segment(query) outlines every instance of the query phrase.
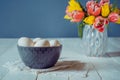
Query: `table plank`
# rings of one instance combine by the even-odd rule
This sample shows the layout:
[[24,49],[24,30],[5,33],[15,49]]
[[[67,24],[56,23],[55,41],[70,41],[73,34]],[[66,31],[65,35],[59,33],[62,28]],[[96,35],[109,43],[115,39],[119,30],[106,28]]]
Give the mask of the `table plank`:
[[[89,63],[84,64],[84,66],[79,66],[83,64],[84,63],[77,63],[79,64],[74,64],[74,66],[69,69],[68,68],[66,69],[61,70],[53,72],[42,73],[38,75],[38,80],[50,80],[48,79],[55,80],[91,80],[89,79],[96,80],[100,80],[100,78],[96,72],[91,64]],[[97,77],[92,77],[92,76],[96,76]]]
[[107,52],[120,52],[120,38],[109,38],[108,41],[108,47],[107,45],[108,49]]
[[3,67],[0,67],[0,80],[2,80],[6,75],[9,71],[9,70]]
[[0,39],[0,57],[3,53],[4,55],[5,50],[6,52],[8,48],[9,50],[9,47],[13,46],[11,45],[15,43],[15,39]]
[[108,50],[107,54],[115,63],[120,65],[120,38],[109,38]]
[[[1,68],[2,67],[7,63],[17,61],[15,60],[20,60],[20,59],[17,48],[17,44],[15,43],[11,45],[12,46],[8,48],[10,49],[7,49],[5,53],[2,55],[0,57],[0,72],[2,80],[34,80],[36,76],[36,75],[29,72],[19,71],[13,72],[12,69],[8,67],[11,67],[9,66],[5,69]],[[10,69],[11,69],[11,70],[7,70]],[[6,73],[3,73],[4,72]]]
[[35,77],[32,73],[28,72],[19,71],[15,72],[10,72],[1,80],[35,80],[36,76]]
[[[77,72],[71,72],[73,73],[67,72],[58,72],[54,73],[56,72],[52,73],[40,74],[38,78],[38,80],[50,80],[48,79],[53,80],[100,80],[99,76],[97,75],[95,71],[91,71],[88,76],[89,77],[85,77],[84,72],[85,71],[81,71]],[[94,76],[96,77],[93,77]]]
[[14,61],[18,59],[19,57],[19,56],[15,42],[10,48],[9,46],[9,50],[8,48],[4,54],[0,56],[0,65],[2,65],[6,63],[7,62]]
[[115,63],[111,58],[92,58],[94,59],[89,58],[89,59],[91,62],[91,64],[92,62],[98,72],[102,78],[102,80],[120,80],[119,73],[120,75],[120,65]]

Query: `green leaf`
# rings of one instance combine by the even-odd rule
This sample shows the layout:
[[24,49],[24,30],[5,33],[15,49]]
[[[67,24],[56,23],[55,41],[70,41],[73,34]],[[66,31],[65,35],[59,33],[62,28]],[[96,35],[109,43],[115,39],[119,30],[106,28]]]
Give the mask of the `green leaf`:
[[81,39],[83,36],[83,29],[85,24],[82,22],[78,25],[78,35]]

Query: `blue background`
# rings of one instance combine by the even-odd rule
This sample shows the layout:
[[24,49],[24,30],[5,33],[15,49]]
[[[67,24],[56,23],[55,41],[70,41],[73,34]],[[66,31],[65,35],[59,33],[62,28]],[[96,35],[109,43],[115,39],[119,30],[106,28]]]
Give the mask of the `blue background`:
[[[77,32],[77,25],[69,22],[69,21],[64,20],[65,11],[67,4],[68,0],[0,0],[0,37],[3,38],[15,37],[15,38],[23,36],[32,37],[78,37]],[[108,35],[111,37],[120,37],[120,25],[114,24],[110,24],[110,29],[109,27]],[[85,5],[85,2],[89,0],[80,0],[83,5]],[[120,0],[118,0],[118,3],[120,3]],[[116,0],[112,0],[114,1]]]

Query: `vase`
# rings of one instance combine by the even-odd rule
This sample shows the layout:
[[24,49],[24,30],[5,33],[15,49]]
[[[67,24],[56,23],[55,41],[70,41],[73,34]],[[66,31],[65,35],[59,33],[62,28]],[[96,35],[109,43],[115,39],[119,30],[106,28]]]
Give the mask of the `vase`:
[[92,26],[90,25],[85,25],[83,31],[83,39],[82,37],[83,43],[83,47],[87,56],[91,56],[95,57],[102,56],[106,53],[107,45],[107,39],[108,41],[107,37],[108,38],[107,33],[107,29],[106,25],[105,28],[104,32],[100,32]]

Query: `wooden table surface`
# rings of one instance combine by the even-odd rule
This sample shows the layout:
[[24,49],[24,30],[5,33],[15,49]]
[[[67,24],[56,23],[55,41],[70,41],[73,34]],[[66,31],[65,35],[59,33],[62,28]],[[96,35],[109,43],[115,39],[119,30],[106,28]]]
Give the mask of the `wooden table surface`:
[[17,40],[19,39],[12,39],[8,38],[10,39],[0,39],[0,80],[120,80],[120,38],[109,38],[108,41],[108,46],[107,53],[102,57],[87,57],[85,52],[85,48],[82,47],[82,40],[81,40],[78,38],[51,38],[54,39],[58,39],[63,45],[61,55],[56,65],[60,65],[58,67],[54,67],[49,69],[43,70],[38,70],[30,69],[23,64],[19,56],[19,54],[17,48]]

